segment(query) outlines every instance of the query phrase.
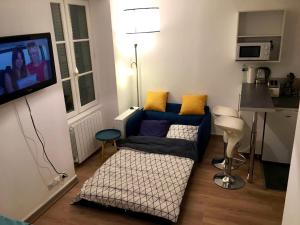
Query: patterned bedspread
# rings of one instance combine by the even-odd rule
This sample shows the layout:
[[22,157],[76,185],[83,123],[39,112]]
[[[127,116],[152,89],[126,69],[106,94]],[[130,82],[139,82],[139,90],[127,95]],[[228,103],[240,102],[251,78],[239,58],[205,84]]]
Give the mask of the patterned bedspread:
[[162,154],[157,154],[138,151],[128,148],[123,147],[115,154],[111,157],[96,171],[94,175],[85,182],[80,193],[80,198],[98,203],[102,205],[110,206],[138,212],[142,212],[167,219],[173,222],[177,222],[178,216],[180,212],[180,205],[190,176],[194,161],[188,158]]

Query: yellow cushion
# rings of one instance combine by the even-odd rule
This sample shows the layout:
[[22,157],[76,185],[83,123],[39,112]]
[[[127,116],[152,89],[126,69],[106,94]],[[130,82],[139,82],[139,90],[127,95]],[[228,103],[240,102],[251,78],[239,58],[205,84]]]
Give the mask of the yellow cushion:
[[204,108],[206,104],[207,100],[207,95],[184,95],[182,98],[182,104],[181,109],[179,114],[182,115],[198,115],[205,114]]
[[152,110],[156,111],[165,112],[168,95],[168,92],[164,91],[149,91],[147,94],[146,102],[144,106],[144,110]]

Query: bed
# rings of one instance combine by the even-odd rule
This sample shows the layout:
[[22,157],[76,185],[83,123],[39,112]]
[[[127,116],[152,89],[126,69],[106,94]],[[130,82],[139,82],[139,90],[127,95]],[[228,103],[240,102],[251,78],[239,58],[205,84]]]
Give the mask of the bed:
[[112,156],[95,172],[93,176],[86,181],[75,201],[85,200],[104,206],[117,208],[133,212],[148,214],[173,222],[177,222],[184,194],[195,163],[198,161],[203,152],[199,153],[199,143],[196,141],[161,137],[143,136],[135,136],[133,135],[118,142],[119,150]]

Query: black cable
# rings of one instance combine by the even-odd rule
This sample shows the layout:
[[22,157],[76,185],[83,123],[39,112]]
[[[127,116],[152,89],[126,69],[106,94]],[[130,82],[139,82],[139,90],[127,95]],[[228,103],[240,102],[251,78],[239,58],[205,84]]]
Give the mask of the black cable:
[[42,137],[42,139],[39,134],[38,129],[37,129],[32,115],[31,108],[25,95],[26,106],[27,105],[30,116],[35,133],[38,138],[38,139],[41,144],[43,151],[44,155],[45,155],[47,160],[55,172],[56,174],[61,175],[62,175],[62,178],[68,177],[68,174],[61,172],[58,171],[49,158],[45,149],[45,143],[41,140],[45,138]]

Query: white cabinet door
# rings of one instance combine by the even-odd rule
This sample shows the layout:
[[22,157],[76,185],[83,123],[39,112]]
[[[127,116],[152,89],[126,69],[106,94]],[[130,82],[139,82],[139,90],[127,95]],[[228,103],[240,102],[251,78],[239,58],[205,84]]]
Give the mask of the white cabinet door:
[[[241,113],[241,117],[244,121],[245,122],[244,131],[244,135],[241,141],[240,142],[239,152],[245,153],[249,153],[250,151],[250,142],[251,132],[253,117],[254,112],[242,111]],[[264,113],[260,112],[259,114],[258,112],[257,125],[257,130],[256,141],[255,154],[260,155],[261,155],[262,142],[263,128],[264,117]]]
[[298,114],[297,110],[277,110],[276,112],[267,114],[264,143],[263,150],[262,159],[265,161],[277,162],[282,163],[290,163],[291,155],[292,151],[295,132],[297,118],[297,114]]

